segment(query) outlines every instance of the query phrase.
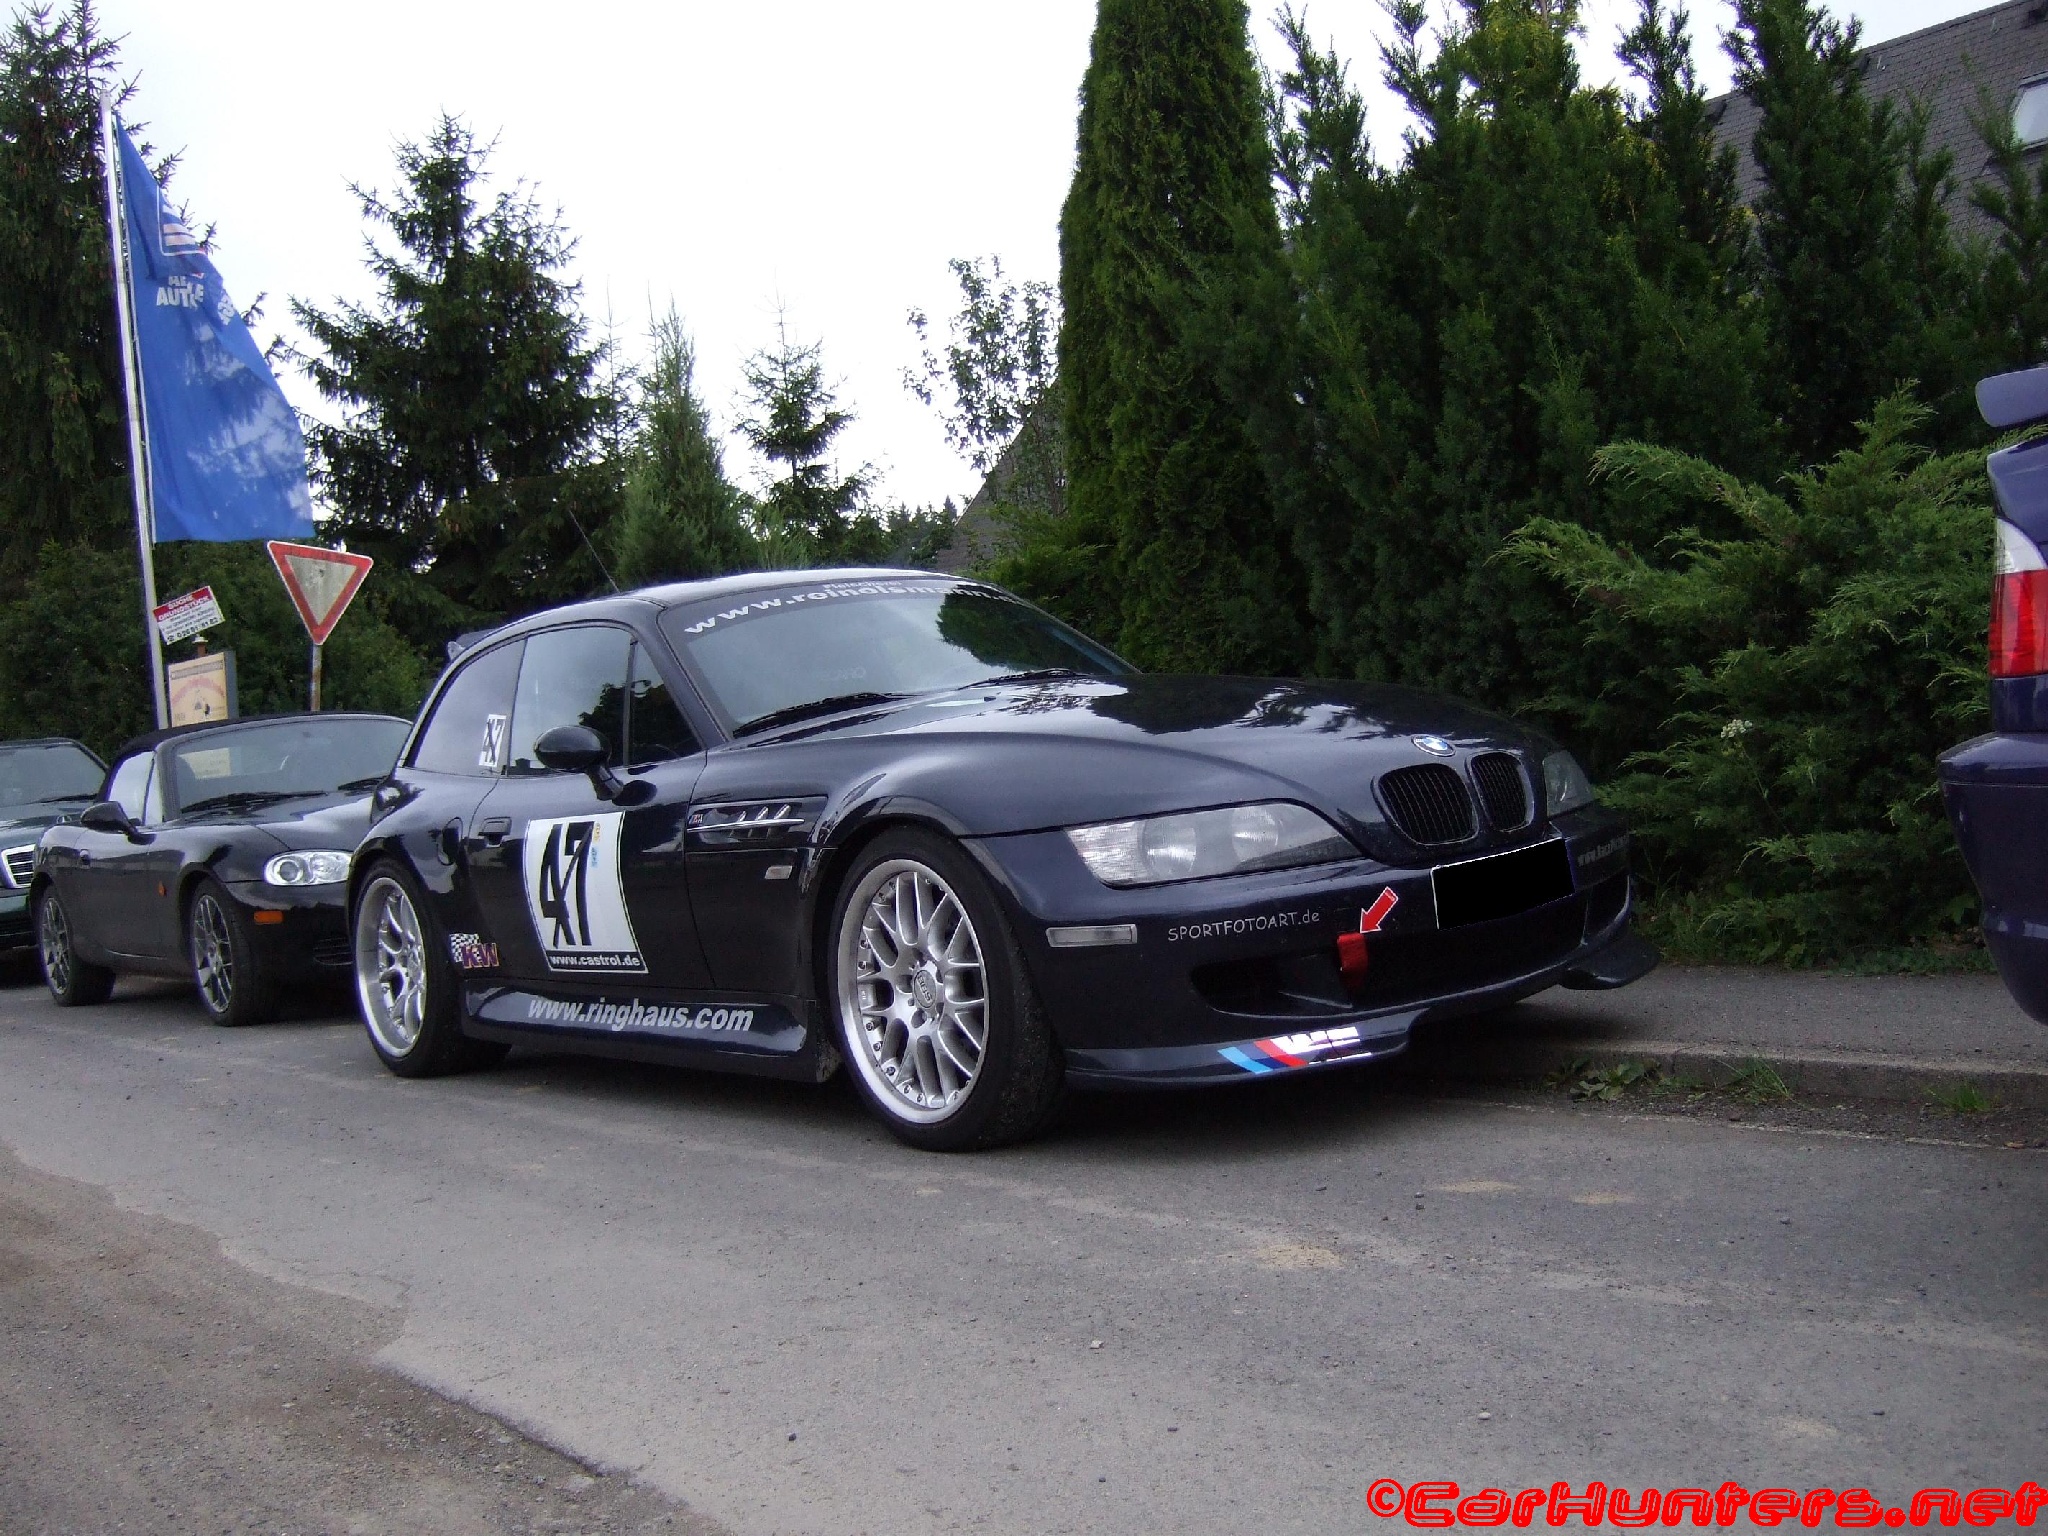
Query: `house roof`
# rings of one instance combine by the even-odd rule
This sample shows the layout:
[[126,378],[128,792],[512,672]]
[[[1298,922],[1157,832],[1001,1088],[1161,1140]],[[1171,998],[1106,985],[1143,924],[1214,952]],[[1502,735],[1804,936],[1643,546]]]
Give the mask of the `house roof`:
[[[1999,111],[2011,111],[2019,86],[2048,74],[2048,0],[2009,0],[2005,3],[1861,49],[1858,56],[1867,87],[1879,97],[1896,101],[1902,109],[1912,100],[1930,105],[1927,150],[1950,149],[1954,156],[1954,190],[1946,207],[1957,233],[1989,231],[1989,221],[1970,204],[1969,187],[1991,174],[1987,153],[1971,118],[1986,93]],[[1761,112],[1749,95],[1737,90],[1714,100],[1717,143],[1738,147],[1738,195],[1747,204],[1762,194],[1762,177],[1750,149]],[[2036,149],[2029,158],[2037,160],[2044,151]]]

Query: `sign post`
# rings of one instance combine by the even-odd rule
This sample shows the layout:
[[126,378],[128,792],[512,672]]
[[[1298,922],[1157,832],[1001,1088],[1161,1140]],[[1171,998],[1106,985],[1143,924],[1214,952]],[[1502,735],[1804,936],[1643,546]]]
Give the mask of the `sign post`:
[[312,641],[311,662],[310,709],[317,713],[322,707],[322,648],[375,563],[371,557],[322,547],[272,540],[265,545]]

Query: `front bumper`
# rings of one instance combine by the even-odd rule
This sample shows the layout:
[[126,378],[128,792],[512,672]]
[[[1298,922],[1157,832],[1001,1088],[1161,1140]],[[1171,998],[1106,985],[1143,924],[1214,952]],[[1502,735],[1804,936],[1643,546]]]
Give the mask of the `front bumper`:
[[33,920],[27,890],[0,889],[0,952],[10,952],[33,948],[35,944]]
[[336,980],[352,971],[353,955],[348,933],[345,885],[294,888],[273,886],[260,881],[229,881],[229,892],[248,912],[264,969],[281,981]]
[[[1561,839],[1570,870],[1567,892],[1506,916],[1439,927],[1435,871],[1389,867],[1368,860],[1118,892],[1094,881],[1060,832],[988,839],[973,845],[1013,903],[1012,918],[1041,999],[1065,1050],[1068,1081],[1079,1087],[1151,1086],[1229,1081],[1381,1059],[1403,1049],[1416,1022],[1500,1006],[1554,985],[1623,986],[1654,967],[1657,952],[1629,934],[1628,837],[1618,817],[1592,810],[1566,817],[1496,853],[1530,849]],[[1362,975],[1341,970],[1339,934],[1357,934],[1363,922],[1366,965]]]
[[1981,897],[1985,942],[2012,997],[2035,1020],[2048,1024],[2048,732],[1985,735],[1950,750],[1939,762],[1939,778],[1953,829]]

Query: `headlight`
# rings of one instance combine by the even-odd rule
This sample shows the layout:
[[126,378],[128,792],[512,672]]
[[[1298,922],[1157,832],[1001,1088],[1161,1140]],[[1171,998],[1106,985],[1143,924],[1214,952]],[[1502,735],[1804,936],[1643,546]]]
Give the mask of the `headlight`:
[[1545,758],[1543,768],[1547,815],[1555,816],[1593,804],[1596,797],[1592,783],[1583,769],[1569,752],[1559,751]]
[[1301,806],[1277,802],[1070,828],[1067,836],[1092,873],[1107,886],[1125,887],[1299,866],[1357,857],[1357,849],[1323,817]]
[[302,851],[280,855],[271,859],[264,868],[263,877],[267,884],[286,887],[304,887],[337,884],[346,880],[350,863],[350,854],[338,851]]

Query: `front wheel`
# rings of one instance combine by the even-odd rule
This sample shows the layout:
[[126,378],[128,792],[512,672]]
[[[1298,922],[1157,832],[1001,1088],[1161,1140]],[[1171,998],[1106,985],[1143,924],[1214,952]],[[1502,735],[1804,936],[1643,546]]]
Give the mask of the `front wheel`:
[[36,899],[36,926],[39,960],[44,978],[55,1003],[61,1007],[91,1006],[105,1002],[114,988],[115,972],[82,960],[76,953],[68,911],[54,886],[45,886]]
[[937,1152],[983,1148],[1028,1137],[1045,1123],[1057,1103],[1063,1075],[1060,1055],[1010,930],[986,880],[959,847],[931,833],[909,828],[887,832],[863,850],[847,878],[835,911],[829,997],[837,1013],[842,1047],[864,1098],[893,1133],[906,1144]]
[[389,1071],[404,1077],[429,1077],[492,1064],[506,1055],[506,1046],[473,1040],[462,1034],[458,983],[448,946],[410,873],[386,859],[370,869],[354,911],[354,968],[361,1012],[374,1050]]
[[202,879],[194,890],[187,912],[187,952],[198,997],[209,1018],[218,1025],[234,1027],[266,1022],[275,1014],[275,988],[257,948],[255,929],[246,912],[218,882],[209,877]]

